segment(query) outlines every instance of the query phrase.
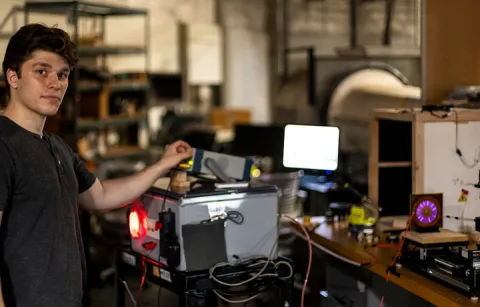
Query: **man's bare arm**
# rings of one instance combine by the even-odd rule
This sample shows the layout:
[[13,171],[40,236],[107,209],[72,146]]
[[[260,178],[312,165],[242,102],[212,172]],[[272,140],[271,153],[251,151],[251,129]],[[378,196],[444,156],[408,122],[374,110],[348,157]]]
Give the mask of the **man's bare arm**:
[[79,195],[79,203],[82,208],[87,210],[106,211],[116,209],[140,196],[145,191],[154,183],[159,176],[159,174],[165,174],[167,170],[157,166],[152,166],[136,174],[127,177],[109,180],[101,182],[97,179],[93,186],[83,193]]
[[160,177],[166,174],[172,168],[176,166],[182,161],[192,156],[192,152],[190,147],[186,142],[178,141],[169,146],[162,159],[153,165],[136,174],[123,178],[108,180],[101,182],[97,179],[93,186],[86,191],[79,195],[79,204],[82,208],[87,210],[104,211],[115,209],[137,198],[149,188]]
[[[0,307],[5,307],[4,299],[3,298],[2,288],[1,279],[0,280]],[[0,226],[1,224],[3,213],[4,212],[0,211]]]

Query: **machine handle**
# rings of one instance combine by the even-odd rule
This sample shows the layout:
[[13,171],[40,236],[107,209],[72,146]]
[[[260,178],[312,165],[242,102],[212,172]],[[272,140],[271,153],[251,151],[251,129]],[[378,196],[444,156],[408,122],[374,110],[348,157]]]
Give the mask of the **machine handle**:
[[205,158],[204,163],[205,167],[209,169],[214,175],[222,181],[225,182],[230,182],[230,179],[217,164],[216,161],[211,158]]

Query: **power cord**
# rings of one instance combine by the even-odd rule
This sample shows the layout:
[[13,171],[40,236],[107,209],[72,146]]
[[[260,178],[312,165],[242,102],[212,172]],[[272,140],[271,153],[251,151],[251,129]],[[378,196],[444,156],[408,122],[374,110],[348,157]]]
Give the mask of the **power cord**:
[[343,185],[344,188],[349,190],[355,194],[356,196],[360,198],[360,201],[363,206],[367,209],[371,211],[376,213],[378,215],[382,210],[383,209],[381,205],[377,202],[372,199],[367,195],[362,193],[348,182],[343,182],[342,180],[338,180],[340,185]]
[[243,224],[244,218],[244,217],[240,212],[236,211],[228,211],[227,214],[226,219],[231,221],[236,224],[241,225],[239,224]]
[[[166,200],[171,187],[172,181],[172,177],[170,177],[169,182],[163,198],[161,208],[161,212],[164,212],[165,210],[166,204]],[[157,297],[157,306],[160,307],[161,288],[160,285],[158,290]],[[159,251],[158,261],[160,264],[160,253]],[[139,307],[138,304],[137,307]]]
[[[385,286],[387,285],[390,279],[392,273],[396,275],[396,262],[402,251],[403,247],[404,244],[413,219],[415,212],[412,212],[408,221],[403,238],[390,265],[387,269],[387,272],[385,280],[386,282]],[[382,295],[381,301],[380,303],[380,307],[383,307],[384,300],[386,295]]]
[[220,219],[221,220],[229,220],[234,223],[238,225],[239,225],[243,224],[244,220],[244,216],[240,212],[231,210],[225,213],[219,214],[209,219],[205,220],[202,221],[201,224],[204,224],[212,222]]
[[121,280],[121,281],[125,288],[133,304],[136,305],[136,301],[126,281],[122,279]]
[[157,307],[160,307],[161,293],[162,288],[160,286],[158,287],[157,298]]
[[[213,267],[210,272],[210,277],[215,287],[214,292],[218,297],[227,302],[235,304],[244,303],[251,301],[260,295],[270,286],[274,283],[276,279],[286,280],[292,278],[294,273],[293,268],[287,261],[274,261],[266,257],[258,257],[256,258],[244,259],[229,263],[220,263]],[[235,267],[244,268],[248,277],[258,270],[253,276],[244,281],[233,283],[229,283],[223,280],[220,280],[220,276],[228,273],[229,269]],[[233,288],[240,287],[245,286],[249,289],[246,291],[237,290],[239,291],[230,290],[228,292],[226,288]],[[226,297],[231,296],[245,296],[246,294],[249,298],[238,300],[233,300]],[[286,276],[282,276],[280,269],[281,265],[288,268],[288,273]],[[217,275],[215,271],[220,271]]]
[[[251,301],[257,297],[277,279],[286,280],[293,277],[293,268],[287,261],[273,261],[273,255],[279,241],[276,241],[273,245],[268,257],[255,257],[243,259],[227,263],[219,263],[210,269],[210,278],[213,284],[217,284],[218,288],[213,290],[216,295],[225,302],[236,304],[245,304]],[[301,228],[307,240],[309,249],[309,259],[304,283],[302,289],[301,302],[300,307],[304,307],[305,295],[312,263],[312,243],[308,232],[304,226],[294,218],[286,215],[281,216],[290,220]],[[231,267],[244,267],[250,277],[243,281],[232,283],[220,279],[221,273],[217,274],[215,273],[223,268],[223,272]],[[279,267],[283,265],[289,269],[289,274],[286,276],[281,276],[278,271]],[[224,288],[233,288],[247,286],[249,291],[228,291]],[[239,300],[232,300],[226,296],[249,296],[248,298]],[[258,271],[255,275],[250,271]]]
[[465,166],[470,169],[474,168],[480,161],[480,152],[478,148],[476,152],[475,151],[474,159],[472,164],[468,163],[463,155],[462,151],[460,150],[458,142],[459,138],[459,129],[458,114],[455,110],[454,112],[455,116],[455,150],[457,155],[461,161],[464,165]]
[[282,216],[290,220],[301,228],[304,234],[308,244],[309,252],[309,259],[307,267],[305,279],[302,290],[300,307],[304,307],[305,295],[306,290],[310,273],[311,269],[313,255],[312,248],[312,242],[308,232],[302,223],[298,222],[295,218],[292,217],[287,215]]
[[[134,303],[136,307],[140,307],[140,300],[143,287],[145,282],[146,276],[145,254],[146,253],[142,253],[142,275],[140,285],[140,287],[137,294],[136,300],[134,300]],[[162,201],[161,210],[162,213],[165,209],[166,205],[166,200],[168,196],[168,193],[170,189],[172,181],[172,180],[171,176],[170,179]],[[158,307],[160,304],[160,294],[161,288],[159,288],[157,303]],[[149,252],[155,247],[153,246],[150,248],[146,248],[146,246],[143,247],[147,249],[148,253]],[[159,252],[159,257],[158,262],[160,262],[160,254]]]
[[137,295],[135,303],[135,306],[138,307],[140,306],[140,300],[143,287],[145,282],[146,276],[147,271],[145,263],[145,257],[143,253],[142,254],[142,275],[139,289]]
[[474,159],[472,164],[467,162],[460,148],[458,143],[459,137],[459,127],[458,114],[456,110],[452,110],[450,106],[446,109],[441,111],[449,111],[445,114],[440,115],[433,112],[433,110],[430,110],[430,114],[435,117],[440,119],[444,119],[452,115],[452,113],[454,114],[455,118],[455,151],[460,160],[464,165],[465,166],[470,169],[475,167],[480,161],[480,148],[478,149],[477,150],[474,156]]
[[[225,287],[238,287],[246,285],[258,279],[262,281],[261,279],[267,277],[271,277],[273,273],[267,273],[263,275],[269,265],[273,263],[272,258],[277,246],[277,239],[271,249],[268,257],[255,257],[247,258],[231,262],[221,262],[212,267],[209,271],[210,278],[213,283]],[[263,266],[258,273],[243,281],[234,283],[230,283],[220,280],[216,275],[216,271],[222,268],[243,267],[247,270],[250,269],[258,269],[257,264],[263,264]],[[256,294],[245,299],[239,300],[233,300],[226,298],[228,294],[217,289],[213,289],[214,293],[221,299],[228,303],[237,304],[245,303],[254,299],[260,295],[262,291],[256,291]],[[291,269],[291,274],[293,274],[293,268],[286,262]],[[242,294],[249,295],[251,291]],[[239,293],[234,293],[237,295],[242,295]],[[249,287],[253,289],[253,286]]]

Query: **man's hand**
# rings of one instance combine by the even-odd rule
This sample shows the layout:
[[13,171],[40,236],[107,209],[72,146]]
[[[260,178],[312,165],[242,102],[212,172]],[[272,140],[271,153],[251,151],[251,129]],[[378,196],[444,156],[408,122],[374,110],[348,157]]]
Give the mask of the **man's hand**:
[[161,169],[169,170],[179,165],[182,161],[191,157],[193,153],[191,146],[185,142],[181,141],[177,141],[172,144],[167,146],[164,154],[161,160],[160,159],[157,163]]

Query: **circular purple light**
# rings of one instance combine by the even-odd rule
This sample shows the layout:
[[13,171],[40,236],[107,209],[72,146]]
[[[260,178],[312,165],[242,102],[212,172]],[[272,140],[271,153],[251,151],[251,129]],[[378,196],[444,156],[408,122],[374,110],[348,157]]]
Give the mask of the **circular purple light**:
[[421,223],[428,224],[434,221],[437,216],[438,212],[437,208],[433,202],[429,200],[426,200],[421,202],[418,206],[416,210],[416,214],[417,218]]

